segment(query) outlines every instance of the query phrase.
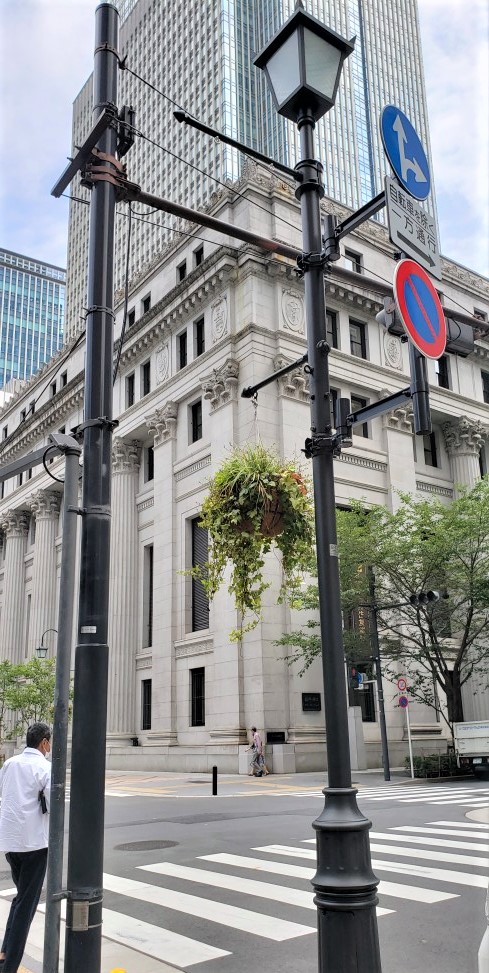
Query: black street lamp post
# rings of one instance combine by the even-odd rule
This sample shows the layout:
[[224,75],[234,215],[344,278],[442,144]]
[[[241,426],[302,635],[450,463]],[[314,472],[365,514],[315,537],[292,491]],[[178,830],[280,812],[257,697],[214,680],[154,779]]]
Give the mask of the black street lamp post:
[[314,130],[316,120],[333,106],[343,62],[352,52],[354,46],[307,14],[299,0],[295,12],[253,62],[265,71],[278,112],[296,123],[300,132],[301,160],[296,166],[297,196],[300,200],[303,236],[302,269],[304,273],[311,411],[311,437],[306,443],[306,452],[312,459],[315,506],[321,641],[327,741],[328,785],[324,790],[325,807],[314,825],[317,836],[317,871],[312,882],[318,909],[319,973],[381,973],[376,911],[378,882],[372,870],[368,833],[370,824],[357,807],[356,790],[352,787],[337,545],[333,461],[334,455],[328,363],[324,277],[328,259],[322,247],[320,200],[324,194],[321,163],[314,158]]

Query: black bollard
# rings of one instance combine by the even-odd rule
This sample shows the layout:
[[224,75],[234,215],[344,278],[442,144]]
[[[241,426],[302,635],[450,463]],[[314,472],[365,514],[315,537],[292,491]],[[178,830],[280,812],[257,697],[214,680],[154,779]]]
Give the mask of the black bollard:
[[213,796],[217,796],[217,770],[218,770],[217,766],[213,766],[212,771],[212,792]]

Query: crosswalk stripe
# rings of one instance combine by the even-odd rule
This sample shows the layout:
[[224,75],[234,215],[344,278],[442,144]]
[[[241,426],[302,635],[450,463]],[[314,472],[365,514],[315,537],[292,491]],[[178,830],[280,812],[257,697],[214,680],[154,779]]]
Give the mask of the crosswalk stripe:
[[[482,851],[489,855],[489,841],[482,843],[471,841],[444,840],[443,838],[431,838],[427,839],[417,835],[410,835],[402,834],[402,840],[410,844],[430,845],[430,847],[441,848],[467,849],[474,851]],[[381,832],[370,831],[370,838],[385,841],[398,841],[400,836],[397,834],[392,834]]]
[[[229,951],[221,949],[173,932],[165,928],[110,909],[103,908],[103,937],[132,949],[140,950],[155,959],[165,956],[165,961],[180,968],[185,969],[196,964],[232,955]],[[66,903],[62,902],[62,920],[66,918]],[[45,912],[45,904],[39,906],[39,911]]]
[[202,899],[195,896],[113,875],[104,874],[104,888],[128,897],[162,906],[169,909],[191,915],[279,942],[316,932],[315,927],[308,926],[236,907],[225,903]]
[[[477,830],[482,832],[486,831],[489,832],[489,824],[479,823],[475,823],[465,821],[461,822],[456,822],[457,827],[463,828],[469,830]],[[445,827],[451,827],[455,824],[453,821],[437,820],[438,821],[426,822],[430,825],[433,825]]]
[[[436,828],[412,826],[397,826],[390,829],[395,832],[410,832],[436,836],[434,835],[440,836],[440,830]],[[478,837],[482,838],[486,836],[483,831],[479,831],[471,833],[464,830],[453,828],[452,829],[446,828],[442,834],[455,837]],[[457,824],[457,822],[452,822],[452,824]],[[489,840],[489,834],[487,836]]]
[[313,891],[305,891],[275,884],[242,878],[214,871],[184,866],[173,863],[157,863],[150,865],[139,866],[139,869],[214,887],[234,891],[291,905],[309,909],[317,910],[313,900]]
[[407,875],[418,878],[430,880],[441,881],[450,884],[455,884],[479,888],[487,889],[487,877],[471,873],[451,870],[443,868],[439,869],[434,867],[417,865],[396,861],[389,862],[377,859],[372,859],[372,866],[376,872],[394,872],[398,875]]
[[[256,859],[224,853],[199,857],[221,864],[227,864],[234,867],[248,868],[261,871],[266,871],[276,874],[286,875],[287,877],[311,880],[315,873],[315,869],[303,866],[291,865],[285,865],[279,862],[265,862],[260,859]],[[432,904],[458,896],[456,894],[436,891],[415,886],[381,881],[378,887],[379,894]]]
[[[447,853],[435,850],[425,850],[421,848],[406,848],[400,845],[392,847],[387,845],[370,842],[370,849],[385,854],[395,854],[401,857],[414,858],[419,858],[455,864],[473,865],[487,869],[489,865],[488,859],[465,855],[460,855],[453,853]],[[270,845],[268,846],[255,847],[251,850],[274,854],[280,854],[292,857],[311,859],[315,859],[315,850],[281,845]]]

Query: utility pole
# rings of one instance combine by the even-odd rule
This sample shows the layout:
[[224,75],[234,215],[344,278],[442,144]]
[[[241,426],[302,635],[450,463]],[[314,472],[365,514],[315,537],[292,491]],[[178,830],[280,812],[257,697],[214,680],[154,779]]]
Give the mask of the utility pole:
[[[113,316],[113,270],[116,187],[107,178],[93,182],[90,211],[85,391],[83,433],[83,478],[80,585],[78,629],[75,663],[67,890],[65,973],[99,973],[101,964],[105,763],[108,662],[108,607],[109,585],[112,418]],[[107,109],[117,118],[118,30],[118,11],[112,4],[104,3],[96,8],[96,21],[93,90],[93,111],[95,120]],[[115,157],[117,141],[116,126],[109,126],[100,137],[97,148],[105,165],[116,172]]]

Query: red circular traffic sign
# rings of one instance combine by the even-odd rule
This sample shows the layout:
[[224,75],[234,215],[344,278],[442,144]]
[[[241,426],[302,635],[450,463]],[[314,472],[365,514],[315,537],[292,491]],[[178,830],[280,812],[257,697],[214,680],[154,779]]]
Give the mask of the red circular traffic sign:
[[408,705],[408,698],[404,695],[399,697],[399,706],[405,709]]
[[403,324],[410,338],[421,353],[427,357],[437,359],[444,353],[446,344],[446,324],[444,312],[436,290],[429,276],[421,266],[411,259],[403,259],[397,264],[394,274],[394,294],[398,310]]
[[399,678],[397,682],[398,689],[403,692],[407,690],[407,682],[405,678]]

